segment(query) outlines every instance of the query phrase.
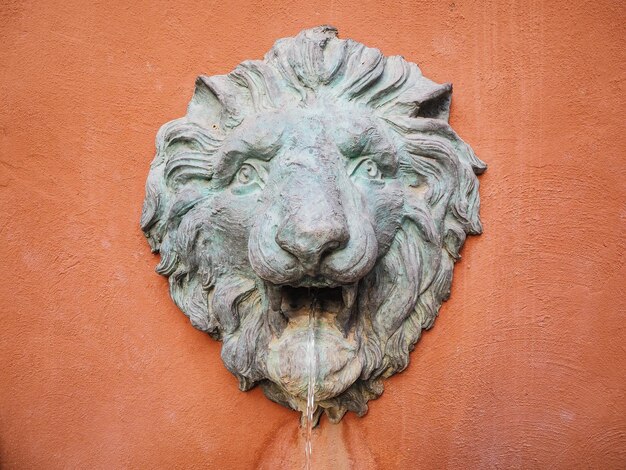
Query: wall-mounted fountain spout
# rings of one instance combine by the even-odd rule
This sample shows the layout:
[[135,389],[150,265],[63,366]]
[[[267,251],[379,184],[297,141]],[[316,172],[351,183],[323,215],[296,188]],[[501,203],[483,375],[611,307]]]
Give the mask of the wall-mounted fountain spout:
[[323,412],[336,423],[350,410],[361,416],[367,411],[367,402],[383,393],[382,379],[404,369],[423,328],[431,328],[441,303],[448,298],[454,263],[467,234],[481,233],[477,177],[486,167],[448,125],[452,85],[435,83],[423,76],[417,66],[398,56],[384,57],[380,51],[351,40],[341,40],[331,26],[321,26],[278,41],[262,60],[244,62],[228,75],[200,76],[186,116],[163,125],[157,136],[157,152],[148,177],[141,225],[153,250],[162,254],[157,272],[169,278],[171,296],[195,327],[223,342],[222,357],[227,368],[237,377],[242,391],[259,384],[270,399],[304,413],[304,421],[311,427]]

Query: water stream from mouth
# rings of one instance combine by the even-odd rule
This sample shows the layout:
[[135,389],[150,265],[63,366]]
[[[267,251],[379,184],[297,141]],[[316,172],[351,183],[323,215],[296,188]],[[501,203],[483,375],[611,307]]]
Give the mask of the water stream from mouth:
[[312,432],[314,425],[314,417],[316,409],[315,400],[315,385],[317,373],[317,363],[315,337],[316,307],[314,302],[309,311],[309,316],[307,342],[307,371],[308,377],[307,398],[305,422],[306,426],[305,431],[305,470],[312,470]]

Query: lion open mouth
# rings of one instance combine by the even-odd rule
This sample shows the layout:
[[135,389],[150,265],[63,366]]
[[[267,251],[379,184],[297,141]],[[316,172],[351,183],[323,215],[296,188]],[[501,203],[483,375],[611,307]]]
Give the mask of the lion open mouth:
[[[308,317],[312,311],[316,317],[323,317],[333,321],[334,325],[347,337],[355,311],[355,303],[358,291],[358,283],[335,287],[295,287],[288,285],[279,286],[270,284],[267,288],[271,310],[280,315],[289,323],[299,320],[303,316]],[[278,337],[283,331],[278,331]]]
[[305,399],[308,385],[307,336],[311,323],[314,327],[316,360],[317,364],[315,400],[323,400],[335,396],[343,391],[346,383],[353,383],[360,374],[361,364],[358,355],[358,343],[353,332],[358,283],[345,286],[329,287],[295,287],[287,285],[281,286],[272,285],[268,290],[271,309],[270,315],[280,315],[283,326],[269,344],[269,354],[267,360],[268,374],[294,396]]

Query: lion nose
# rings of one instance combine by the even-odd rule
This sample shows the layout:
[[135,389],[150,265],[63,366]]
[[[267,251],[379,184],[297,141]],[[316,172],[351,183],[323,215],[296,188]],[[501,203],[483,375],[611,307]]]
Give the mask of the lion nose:
[[312,204],[310,209],[302,209],[287,217],[278,229],[276,236],[276,241],[281,248],[295,256],[310,274],[314,274],[323,257],[345,246],[350,238],[345,217],[336,207],[333,211],[328,204]]

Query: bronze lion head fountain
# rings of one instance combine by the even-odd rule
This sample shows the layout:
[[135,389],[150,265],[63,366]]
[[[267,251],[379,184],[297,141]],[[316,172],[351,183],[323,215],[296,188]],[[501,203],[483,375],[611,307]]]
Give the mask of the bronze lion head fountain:
[[310,318],[314,311],[315,358],[314,397],[317,418],[322,411],[337,423],[349,409],[362,416],[367,410],[367,402],[383,393],[382,379],[403,370],[423,329],[431,328],[441,304],[449,295],[454,265],[467,234],[481,234],[477,177],[486,167],[448,125],[452,85],[435,83],[424,77],[417,66],[398,56],[388,57],[355,41],[338,39],[336,29],[326,26],[305,30],[295,37],[279,40],[262,60],[245,61],[228,75],[200,76],[186,116],[165,124],[158,133],[156,156],[150,168],[141,225],[154,252],[162,254],[156,271],[169,279],[171,297],[195,327],[223,342],[222,357],[227,368],[237,377],[242,391],[259,384],[270,399],[298,411],[306,408],[308,382],[306,352]]

